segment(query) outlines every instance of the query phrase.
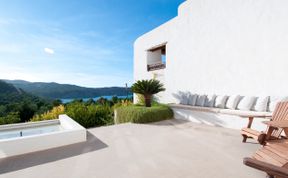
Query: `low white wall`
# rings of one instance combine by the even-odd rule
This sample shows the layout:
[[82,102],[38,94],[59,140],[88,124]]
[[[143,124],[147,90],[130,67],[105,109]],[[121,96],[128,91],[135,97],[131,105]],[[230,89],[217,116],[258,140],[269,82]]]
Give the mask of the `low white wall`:
[[[65,115],[59,116],[60,123],[64,130],[54,132],[37,135],[28,136],[8,139],[4,139],[0,140],[0,158],[4,158],[23,154],[38,151],[54,148],[58,147],[72,144],[86,141],[86,129],[81,126],[69,117]],[[34,123],[37,126],[41,125],[41,121],[36,123]],[[9,127],[16,129],[13,124]],[[30,128],[33,123],[30,123],[29,122]],[[21,128],[22,128],[21,124],[17,124]],[[5,129],[10,126],[8,124]]]
[[[182,119],[197,123],[210,125],[212,126],[228,128],[240,130],[244,127],[247,127],[248,122],[248,118],[243,118],[238,116],[222,114],[218,113],[206,112],[198,111],[194,111],[182,109],[178,109],[172,108],[174,113],[174,118],[177,119]],[[253,128],[260,131],[265,131],[267,127],[261,122],[263,121],[267,121],[270,119],[254,118],[253,125],[252,123],[252,128]]]

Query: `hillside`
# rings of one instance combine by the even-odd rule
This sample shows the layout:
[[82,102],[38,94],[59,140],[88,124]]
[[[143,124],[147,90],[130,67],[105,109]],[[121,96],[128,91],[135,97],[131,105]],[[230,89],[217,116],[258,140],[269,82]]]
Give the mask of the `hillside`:
[[11,84],[9,84],[5,82],[0,80],[0,95],[5,94],[15,93],[15,94],[19,93],[17,89]]
[[[122,87],[116,87],[94,88],[89,88],[66,84],[51,83],[37,82],[31,82],[20,80],[6,80],[4,81],[15,86],[16,88],[21,89],[26,92],[39,96],[47,98],[55,99],[72,98],[90,98],[99,96],[114,95],[123,96],[127,95],[127,91],[126,88]],[[131,94],[130,89],[128,89],[129,94]]]
[[12,85],[0,80],[0,125],[2,124],[6,124],[18,122],[25,122],[29,120],[36,113],[43,113],[51,109],[52,107],[51,101],[46,100],[37,96],[27,93],[24,91],[15,87]]
[[27,93],[24,91],[13,86],[13,85],[0,80],[0,105],[4,105],[16,103],[23,102],[38,101],[45,102],[49,100],[45,100],[37,96]]
[[9,84],[5,82],[0,80],[0,105],[10,104],[16,102],[23,101],[24,98],[34,99],[34,96],[26,94],[26,93],[19,89],[18,89],[11,84]]

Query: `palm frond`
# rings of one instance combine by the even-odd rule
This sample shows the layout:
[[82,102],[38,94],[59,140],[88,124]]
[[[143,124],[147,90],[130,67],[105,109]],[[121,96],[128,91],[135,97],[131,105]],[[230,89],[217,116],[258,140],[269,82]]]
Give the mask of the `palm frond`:
[[132,92],[145,95],[151,95],[156,94],[162,91],[165,91],[164,85],[157,80],[153,79],[149,80],[140,80],[133,84],[131,87]]

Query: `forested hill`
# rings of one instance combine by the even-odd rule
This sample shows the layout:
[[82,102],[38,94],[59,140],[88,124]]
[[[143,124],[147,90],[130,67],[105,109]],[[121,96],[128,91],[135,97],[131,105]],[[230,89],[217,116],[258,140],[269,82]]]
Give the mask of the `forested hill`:
[[39,96],[47,98],[55,99],[70,98],[91,98],[99,96],[113,95],[124,96],[128,94],[131,94],[130,89],[129,87],[127,92],[127,89],[123,87],[116,87],[94,88],[90,88],[82,87],[74,85],[64,84],[53,83],[35,82],[36,83],[20,80],[5,80],[5,83],[6,82],[13,85],[17,88],[26,92]]
[[8,105],[12,103],[17,103],[32,102],[36,102],[40,101],[46,104],[45,102],[47,101],[37,96],[27,93],[24,91],[13,86],[13,85],[0,80],[0,105]]
[[9,84],[5,82],[0,80],[0,94],[12,94],[10,93],[18,94],[20,91],[11,84]]
[[0,125],[3,124],[7,124],[19,122],[25,122],[29,120],[36,113],[43,113],[51,109],[53,107],[52,106],[51,102],[34,95],[27,93],[24,91],[15,87],[12,85],[0,80]]

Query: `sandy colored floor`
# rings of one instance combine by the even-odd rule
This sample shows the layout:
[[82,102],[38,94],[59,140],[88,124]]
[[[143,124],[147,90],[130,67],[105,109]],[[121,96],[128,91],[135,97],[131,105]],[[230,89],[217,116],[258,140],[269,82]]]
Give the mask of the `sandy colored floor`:
[[0,177],[15,178],[104,178],[210,178],[264,178],[265,174],[245,166],[242,163],[243,157],[251,155],[260,145],[252,143],[242,143],[239,131],[217,127],[196,124],[189,122],[178,120],[171,120],[157,123],[144,125],[132,124],[125,124],[113,126],[90,129],[88,131],[88,142],[59,148],[0,160]]

